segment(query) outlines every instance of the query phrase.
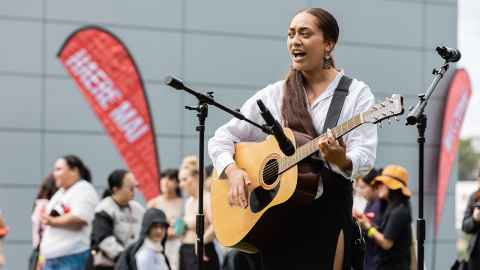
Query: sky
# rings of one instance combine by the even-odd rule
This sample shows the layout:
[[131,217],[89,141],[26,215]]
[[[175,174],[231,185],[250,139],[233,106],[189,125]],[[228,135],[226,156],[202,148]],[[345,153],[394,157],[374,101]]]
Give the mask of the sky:
[[467,110],[462,128],[461,135],[462,138],[476,137],[480,137],[480,67],[480,0],[458,0],[458,47],[462,55],[462,57],[457,67],[462,67],[466,69],[470,76],[472,87],[472,96]]

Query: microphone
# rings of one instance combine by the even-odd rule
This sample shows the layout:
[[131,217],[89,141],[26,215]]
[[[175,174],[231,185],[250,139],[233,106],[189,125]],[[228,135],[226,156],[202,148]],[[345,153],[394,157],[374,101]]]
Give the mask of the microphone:
[[271,129],[272,132],[278,143],[280,148],[285,155],[290,156],[295,153],[295,149],[292,143],[288,137],[287,138],[283,130],[283,129],[277,120],[273,117],[271,113],[260,99],[258,99],[257,104],[261,112],[261,115],[264,119],[266,123]]
[[439,55],[445,60],[448,62],[456,62],[460,60],[461,56],[461,54],[459,50],[457,49],[447,47],[443,46],[444,47],[437,47],[436,50]]
[[166,78],[165,76],[164,82],[165,84],[170,86],[178,90],[182,90],[185,89],[185,86],[182,80],[176,78],[172,76],[167,76]]

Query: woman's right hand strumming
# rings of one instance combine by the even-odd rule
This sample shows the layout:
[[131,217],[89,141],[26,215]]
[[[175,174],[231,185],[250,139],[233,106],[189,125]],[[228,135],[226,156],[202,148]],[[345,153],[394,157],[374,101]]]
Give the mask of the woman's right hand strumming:
[[225,168],[225,174],[227,177],[230,184],[230,188],[228,196],[229,203],[231,206],[235,206],[245,208],[248,206],[247,193],[247,187],[251,182],[249,177],[247,173],[243,170],[237,167],[236,164],[232,163]]

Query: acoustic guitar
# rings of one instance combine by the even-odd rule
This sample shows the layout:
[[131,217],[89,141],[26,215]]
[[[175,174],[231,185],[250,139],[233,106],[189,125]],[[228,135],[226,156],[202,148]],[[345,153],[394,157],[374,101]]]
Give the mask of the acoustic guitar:
[[[234,159],[238,167],[246,171],[252,181],[248,188],[248,208],[230,206],[228,201],[229,183],[227,179],[217,178],[213,180],[211,185],[212,217],[215,234],[222,245],[236,248],[249,253],[255,253],[260,249],[267,248],[269,244],[273,243],[273,239],[278,237],[278,230],[272,230],[293,209],[312,202],[316,194],[318,186],[318,178],[313,181],[299,181],[297,164],[318,151],[318,143],[326,135],[325,133],[297,148],[292,156],[285,156],[280,149],[274,137],[270,135],[262,142],[235,143],[235,152]],[[375,124],[403,113],[403,97],[395,94],[378,104],[372,106],[368,110],[357,115],[332,129],[333,134],[337,139],[365,123]],[[292,130],[284,128],[285,135],[295,144],[294,136]]]

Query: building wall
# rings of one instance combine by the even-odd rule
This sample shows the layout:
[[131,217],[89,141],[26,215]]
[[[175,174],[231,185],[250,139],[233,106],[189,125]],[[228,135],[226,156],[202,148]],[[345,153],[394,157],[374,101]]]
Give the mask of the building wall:
[[[335,52],[337,64],[349,74],[368,83],[379,101],[394,92],[405,95],[407,107],[416,103],[416,94],[425,89],[431,81],[431,69],[442,62],[433,50],[436,45],[456,46],[457,32],[457,4],[455,0],[368,0],[358,1],[336,0],[288,1],[284,0],[244,1],[208,0],[117,1],[15,0],[2,0],[0,4],[0,111],[0,162],[0,206],[12,230],[6,241],[9,269],[25,269],[30,249],[30,216],[33,198],[38,184],[51,168],[56,158],[67,153],[74,153],[83,158],[92,170],[95,183],[101,190],[107,175],[113,168],[125,166],[93,113],[56,58],[56,54],[65,38],[79,27],[90,24],[101,25],[116,34],[130,49],[144,78],[153,113],[162,168],[178,166],[182,156],[196,152],[195,115],[183,109],[183,105],[195,105],[194,100],[186,95],[167,88],[161,83],[164,77],[171,74],[183,77],[193,88],[215,91],[218,101],[237,107],[257,90],[285,75],[289,63],[286,47],[286,31],[290,19],[297,10],[312,6],[324,7],[332,12],[340,23],[341,37]],[[404,126],[404,117],[401,122],[380,129],[377,165],[383,166],[389,163],[398,163],[409,168],[414,194],[412,207],[416,210],[417,194],[417,161],[416,128]],[[426,248],[427,266],[432,266],[432,234],[431,225],[436,187],[436,168],[443,104],[450,72],[431,99],[428,110],[429,119],[426,152],[426,210],[428,229]],[[436,264],[438,268],[452,261],[455,253],[454,208],[454,192],[450,185],[437,246]],[[207,135],[212,135],[215,129],[229,118],[223,113],[211,107],[208,122]]]

